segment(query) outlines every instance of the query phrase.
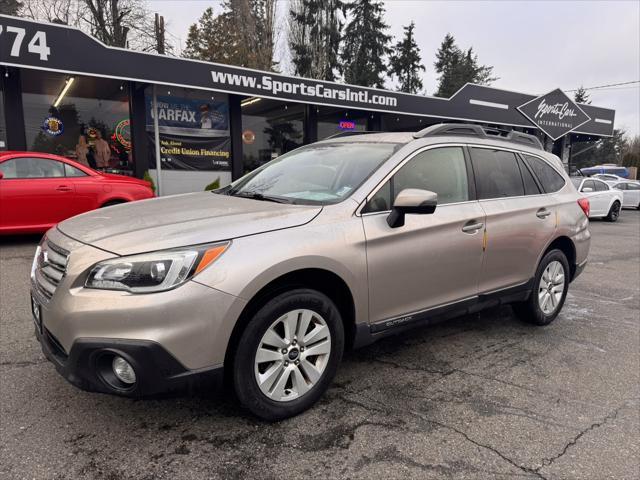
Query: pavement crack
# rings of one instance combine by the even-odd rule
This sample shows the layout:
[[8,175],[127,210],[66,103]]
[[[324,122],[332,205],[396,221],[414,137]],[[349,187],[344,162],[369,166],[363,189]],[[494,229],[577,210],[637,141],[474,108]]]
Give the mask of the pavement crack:
[[0,362],[0,366],[24,367],[42,364],[47,362],[47,360],[45,359],[38,359],[40,360],[26,361],[8,361]]
[[566,454],[569,449],[575,445],[582,436],[602,426],[608,422],[615,419],[621,410],[625,408],[628,405],[625,403],[599,421],[591,424],[582,430],[568,442],[564,446],[560,453],[552,457],[543,460],[541,465],[535,469],[536,473],[544,468],[549,466]]
[[375,362],[390,365],[396,368],[411,371],[421,371],[427,373],[441,375],[442,377],[447,376],[455,372],[456,369],[443,370],[431,369],[425,367],[419,366],[414,366],[406,365],[396,362],[388,360],[384,360],[377,358],[372,360]]

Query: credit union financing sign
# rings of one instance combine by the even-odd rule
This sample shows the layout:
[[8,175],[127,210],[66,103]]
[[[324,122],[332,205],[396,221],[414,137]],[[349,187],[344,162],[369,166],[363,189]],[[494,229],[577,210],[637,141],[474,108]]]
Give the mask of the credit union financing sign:
[[[403,114],[426,117],[431,121],[460,121],[529,128],[541,128],[555,138],[562,131],[601,136],[612,136],[615,112],[609,109],[587,105],[567,104],[574,116],[563,107],[567,97],[547,99],[540,115],[533,95],[484,86],[467,84],[449,98],[432,97],[302,78],[225,65],[109,47],[75,28],[62,25],[41,23],[14,17],[0,15],[0,65],[53,72],[76,76],[89,76],[222,92],[280,100],[399,115]],[[203,120],[199,109],[195,119],[206,129],[216,121],[215,117]]]
[[587,114],[560,89],[556,89],[546,94],[529,101],[517,108],[524,115],[533,123],[550,137],[555,140],[578,128],[591,120]]

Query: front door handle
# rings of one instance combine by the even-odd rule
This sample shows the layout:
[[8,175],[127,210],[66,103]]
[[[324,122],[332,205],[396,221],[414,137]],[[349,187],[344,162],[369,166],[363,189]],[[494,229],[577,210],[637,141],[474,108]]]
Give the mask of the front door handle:
[[72,188],[68,186],[65,185],[61,185],[57,187],[56,190],[59,191],[67,192],[72,191]]
[[467,224],[462,227],[462,231],[465,233],[474,233],[483,228],[484,227],[484,223],[470,223],[472,224]]
[[552,212],[546,209],[540,209],[536,214],[537,217],[541,219],[544,219],[551,215]]

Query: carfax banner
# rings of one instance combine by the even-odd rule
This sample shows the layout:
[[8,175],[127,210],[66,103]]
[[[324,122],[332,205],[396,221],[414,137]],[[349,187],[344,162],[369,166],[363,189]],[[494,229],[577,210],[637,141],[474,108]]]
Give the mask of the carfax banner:
[[[158,122],[159,132],[168,134],[203,137],[220,136],[229,136],[229,115],[227,102],[169,96],[157,96]],[[146,95],[146,122],[147,130],[153,130],[154,123],[153,118],[152,97]]]

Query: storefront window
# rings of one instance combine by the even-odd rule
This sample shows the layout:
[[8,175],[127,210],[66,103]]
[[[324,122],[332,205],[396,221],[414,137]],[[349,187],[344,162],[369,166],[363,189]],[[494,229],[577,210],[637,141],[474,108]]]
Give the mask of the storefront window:
[[303,124],[304,120],[304,105],[294,104],[254,97],[241,101],[242,117],[243,166],[246,173],[277,157],[302,145],[304,134]]
[[27,145],[28,150],[62,155],[94,168],[114,173],[133,174],[133,163],[127,86],[125,82],[100,78],[64,75],[46,72],[23,70],[22,75],[23,104]]
[[[231,182],[231,149],[228,95],[223,93],[157,85],[156,90],[158,117],[158,129],[162,175],[162,195],[202,191],[208,188],[222,187]],[[153,179],[157,181],[155,136],[153,112],[153,87],[148,87],[145,92],[146,114],[146,128],[148,141],[149,171]]]
[[318,141],[335,134],[350,131],[357,131],[359,132],[367,130],[367,113],[361,111],[322,107],[317,109],[318,127]]
[[[171,88],[158,86],[156,90],[161,159],[162,169],[182,171],[231,171],[231,163],[228,94],[180,88]],[[146,126],[149,142],[149,161],[151,166],[155,165],[155,148],[153,106],[153,88],[149,87],[145,90],[146,113]]]

